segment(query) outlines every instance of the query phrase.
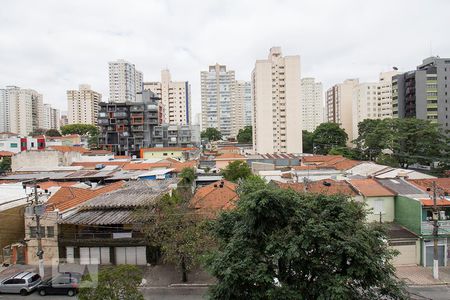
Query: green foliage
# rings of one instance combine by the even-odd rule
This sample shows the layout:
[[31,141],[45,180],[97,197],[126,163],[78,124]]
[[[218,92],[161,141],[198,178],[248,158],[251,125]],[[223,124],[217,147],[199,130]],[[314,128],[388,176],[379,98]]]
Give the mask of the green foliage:
[[11,157],[3,157],[3,158],[0,163],[0,171],[10,171],[11,169]]
[[358,124],[358,138],[355,140],[353,142],[362,154],[365,159],[374,160],[380,155],[382,150],[387,148],[389,141],[391,137],[388,129],[389,127],[387,121],[376,119],[377,120],[370,119],[366,119]]
[[60,137],[61,135],[61,134],[58,130],[54,129],[50,129],[46,131],[45,134],[46,136],[53,137]]
[[183,168],[180,173],[179,176],[181,179],[181,184],[184,185],[192,186],[193,185],[196,178],[196,172],[194,168]]
[[214,128],[207,128],[207,129],[201,132],[201,138],[203,139],[207,139],[210,141],[216,141],[221,139],[222,138],[222,134],[221,133],[218,129]]
[[304,153],[313,153],[313,133],[305,130],[303,130],[302,133],[303,152]]
[[47,130],[42,128],[37,128],[35,129],[27,135],[32,136],[36,136],[43,135],[45,134]]
[[393,156],[386,154],[380,153],[376,158],[376,163],[383,165],[389,166],[397,168],[399,167],[399,163]]
[[61,127],[61,132],[63,135],[74,134],[78,134],[83,136],[85,135],[94,136],[99,135],[99,130],[95,125],[85,124],[70,124],[65,126]]
[[179,189],[171,195],[167,194],[160,199],[153,210],[146,209],[142,209],[136,212],[136,219],[139,220],[139,230],[144,233],[148,241],[161,249],[163,262],[177,265],[180,269],[183,283],[188,280],[187,275],[190,270],[195,266],[199,264],[204,254],[212,248],[214,244],[213,241],[208,233],[204,217],[195,213],[188,208],[188,199],[182,195],[187,190]]
[[344,147],[348,139],[347,133],[336,123],[321,123],[315,130],[312,135],[312,138],[315,149],[315,154],[327,154],[331,148],[336,147]]
[[[129,265],[119,265],[115,266],[107,267],[98,272],[98,285],[93,287],[81,285],[78,297],[81,300],[135,300],[144,299],[144,298],[138,287],[142,280],[142,272],[138,267]],[[83,279],[89,281],[85,276]]]
[[357,150],[359,149],[355,149],[347,147],[334,147],[327,153],[330,155],[340,155],[349,159],[352,159],[357,160],[361,159],[361,155],[360,151]]
[[245,126],[244,128],[239,130],[237,137],[237,141],[240,143],[252,143],[252,126]]
[[233,182],[236,182],[240,179],[244,179],[250,176],[252,173],[250,168],[246,162],[241,160],[237,160],[228,164],[227,167],[222,170],[222,176],[226,179]]
[[366,211],[364,204],[348,199],[344,196],[330,196],[319,194],[307,194],[261,185],[259,190],[242,194],[235,210],[222,213],[212,225],[212,231],[218,242],[218,249],[207,258],[206,264],[211,274],[217,278],[217,284],[210,289],[210,299],[381,299],[387,298],[400,299],[407,299],[402,286],[396,279],[391,260],[396,252],[390,249],[386,241],[386,231],[377,224],[369,224],[365,223]]
[[97,133],[96,135],[90,136],[88,139],[88,145],[89,149],[99,149],[99,145],[98,140],[99,140],[99,136]]
[[239,197],[252,193],[265,188],[268,187],[268,186],[265,180],[259,176],[257,175],[253,175],[253,174],[242,180],[238,186],[237,191]]

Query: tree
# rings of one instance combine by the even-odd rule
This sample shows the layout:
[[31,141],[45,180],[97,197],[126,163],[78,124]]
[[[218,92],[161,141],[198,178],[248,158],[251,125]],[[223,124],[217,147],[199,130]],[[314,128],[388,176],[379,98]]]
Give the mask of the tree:
[[180,174],[179,175],[180,179],[181,177],[181,184],[184,185],[192,186],[194,184],[196,177],[196,173],[194,168],[189,168],[187,167],[182,169]]
[[367,211],[362,203],[349,199],[342,195],[332,196],[317,194],[296,193],[292,190],[284,190],[266,185],[258,190],[242,194],[235,210],[222,213],[212,225],[212,231],[219,246],[206,260],[207,268],[218,281],[210,290],[210,299],[407,299],[403,286],[397,281],[391,261],[396,252],[390,249],[386,241],[386,233],[383,227],[377,223],[367,224],[365,220]]
[[138,226],[140,231],[144,233],[148,241],[161,249],[163,262],[174,264],[178,266],[181,272],[183,283],[188,281],[188,272],[195,266],[199,264],[203,256],[214,244],[210,236],[205,222],[203,216],[197,214],[188,208],[188,203],[176,190],[172,195],[166,194],[156,204],[154,210],[142,209],[136,212],[136,218],[139,222]]
[[303,152],[304,153],[313,153],[313,133],[305,130],[303,130],[302,133]]
[[222,137],[222,135],[220,131],[215,128],[207,128],[207,129],[201,132],[201,138],[206,139],[207,139],[210,141],[216,141],[221,139]]
[[222,170],[222,176],[226,179],[233,182],[237,182],[240,179],[244,179],[251,175],[252,173],[250,168],[246,162],[241,160],[237,160],[228,164],[227,167]]
[[333,147],[328,153],[328,155],[340,155],[349,159],[360,160],[362,157],[360,150],[356,148],[357,149],[346,147]]
[[46,129],[41,128],[37,128],[35,129],[27,135],[31,136],[35,136],[44,135],[46,133]]
[[322,123],[314,130],[313,135],[313,143],[316,148],[316,153],[321,154],[327,154],[331,148],[338,146],[344,147],[348,139],[347,133],[336,123]]
[[11,157],[3,157],[3,158],[0,162],[0,171],[6,172],[4,171],[10,171],[11,169]]
[[252,126],[245,126],[244,128],[239,130],[237,137],[237,141],[240,143],[252,143]]
[[[144,298],[138,287],[142,280],[142,272],[138,267],[130,265],[118,265],[116,266],[103,268],[98,274],[98,279],[97,286],[91,286],[88,284],[85,286],[83,281],[77,297],[81,300],[101,300],[105,299],[114,300],[135,300],[144,299]],[[84,280],[90,281],[88,277],[83,277]]]
[[53,137],[60,137],[61,135],[61,134],[58,130],[54,129],[50,129],[46,131],[45,134],[46,136]]
[[366,119],[358,124],[358,138],[353,141],[357,148],[361,153],[365,159],[374,160],[381,154],[384,149],[388,148],[389,141],[392,137],[392,133],[389,126],[389,122],[386,118],[386,121],[378,119]]
[[71,124],[61,127],[61,132],[63,135],[74,134],[78,134],[83,136],[87,135],[91,136],[95,136],[99,134],[99,130],[95,125],[85,124]]

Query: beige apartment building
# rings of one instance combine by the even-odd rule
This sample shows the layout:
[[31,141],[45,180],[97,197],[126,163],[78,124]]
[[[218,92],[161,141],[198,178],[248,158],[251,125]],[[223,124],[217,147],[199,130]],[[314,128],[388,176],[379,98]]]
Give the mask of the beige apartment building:
[[141,92],[143,88],[143,73],[135,69],[135,65],[126,61],[122,59],[120,59],[109,63],[109,101],[112,102],[128,102],[126,101],[135,102],[136,100],[136,93]]
[[44,125],[43,129],[54,129],[59,130],[60,128],[60,112],[59,110],[54,108],[49,104],[45,104],[43,105]]
[[188,125],[192,123],[191,110],[191,87],[188,81],[172,81],[170,72],[167,68],[161,71],[161,82],[144,82],[143,86],[144,90],[151,90],[157,97],[161,98],[163,109],[163,124],[184,125]]
[[2,95],[1,104],[3,107],[2,111],[5,119],[4,120],[2,126],[4,130],[26,136],[35,129],[40,128],[45,128],[44,117],[44,107],[42,94],[40,94],[34,90],[30,89],[22,89],[16,86],[9,86],[2,90]]
[[302,147],[301,93],[300,66],[300,56],[282,56],[281,47],[272,47],[270,51],[268,59],[256,61],[252,76],[253,114],[253,147],[255,152],[260,154],[269,153],[302,153]]
[[232,113],[231,111],[232,119],[232,130],[231,135],[235,138],[238,134],[240,129],[242,129],[246,126],[252,126],[252,104],[251,85],[250,81],[237,80],[235,83],[234,93],[232,97]]
[[394,71],[389,71],[380,73],[379,78],[378,110],[378,116],[380,119],[391,118],[393,117],[392,98],[392,77],[399,74],[402,73],[396,70],[392,70]]
[[219,130],[224,138],[232,137],[232,108],[235,85],[235,72],[227,69],[225,65],[215,64],[217,65],[210,65],[207,71],[201,71],[201,103],[202,129],[215,128]]
[[348,145],[351,145],[351,141],[353,136],[353,92],[355,88],[359,83],[359,79],[348,79],[341,83],[337,84],[326,91],[326,97],[327,121],[340,124],[347,134],[349,138]]
[[322,82],[316,82],[314,78],[301,78],[301,92],[302,106],[301,110],[302,116],[302,130],[306,130],[313,133],[317,126],[323,123],[324,115],[323,90]]
[[101,102],[102,96],[101,94],[91,89],[91,86],[86,84],[79,85],[79,90],[67,90],[68,112],[67,116],[68,118],[68,124],[89,124],[96,125],[99,109],[99,103]]

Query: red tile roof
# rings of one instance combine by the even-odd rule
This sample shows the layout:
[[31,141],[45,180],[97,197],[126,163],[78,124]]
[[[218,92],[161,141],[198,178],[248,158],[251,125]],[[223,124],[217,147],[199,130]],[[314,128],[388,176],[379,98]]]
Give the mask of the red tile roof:
[[[273,182],[281,188],[286,189],[290,189],[294,190],[298,192],[308,192],[322,194],[331,195],[342,194],[350,196],[356,196],[357,194],[347,182],[343,181],[337,181],[330,179],[325,180],[313,181],[309,183],[306,190],[304,183],[285,183],[274,181]],[[328,182],[330,185],[326,185]]]
[[408,181],[416,186],[420,189],[426,192],[428,188],[432,188],[433,181],[437,182],[436,183],[437,188],[442,190],[448,194],[450,195],[450,178],[436,178],[434,179],[408,179]]
[[76,134],[70,134],[72,135],[56,136],[46,136],[46,138],[51,139],[67,139],[76,138],[80,138],[80,135]]
[[338,158],[342,159],[344,157],[340,155],[315,155],[311,156],[305,156],[301,159],[305,163],[321,163],[330,161],[335,159]]
[[154,168],[170,168],[172,164],[169,162],[153,163],[149,163],[141,162],[143,163],[138,163],[128,162],[130,163],[125,163],[123,167],[121,168],[124,170],[150,170]]
[[235,203],[238,199],[238,195],[236,192],[237,185],[236,184],[226,180],[221,180],[223,181],[218,181],[205,186],[198,189],[192,198],[189,206],[194,209],[205,215],[213,216],[222,210],[229,210],[235,208]]
[[303,163],[309,166],[317,166],[317,168],[327,168],[339,170],[347,170],[361,163],[361,161],[351,160],[339,155],[321,155],[317,156],[307,156],[302,158]]
[[85,148],[81,147],[71,146],[50,146],[49,149],[51,149],[63,152],[75,152],[84,153],[89,152],[89,150]]
[[225,153],[215,158],[215,160],[219,160],[236,159],[240,159],[244,160],[245,158],[245,156],[239,154],[233,153]]
[[85,169],[94,169],[97,165],[102,164],[106,166],[110,165],[117,166],[121,168],[126,164],[127,164],[127,162],[107,161],[103,162],[74,162],[70,165],[73,166],[80,166],[84,168]]
[[146,152],[159,152],[176,151],[187,151],[194,150],[197,148],[189,147],[184,148],[182,147],[155,147],[151,148],[142,148],[141,151]]
[[395,193],[388,189],[382,185],[377,181],[373,179],[352,179],[354,180],[349,180],[350,185],[351,185],[362,195],[366,197],[372,197],[395,196]]
[[99,195],[116,190],[122,187],[124,183],[123,181],[118,181],[103,187],[92,190],[72,187],[61,187],[47,202],[47,211],[58,210],[62,212],[69,209],[73,208]]
[[[427,206],[433,206],[434,204],[434,203],[433,199],[420,199],[422,205]],[[437,205],[442,206],[450,206],[450,201],[445,199],[437,199]]]
[[48,189],[51,187],[67,187],[72,186],[78,183],[79,182],[73,181],[63,182],[47,181],[45,182],[39,182],[39,187],[43,190]]
[[303,165],[299,166],[293,166],[292,169],[295,170],[313,170],[318,169],[318,166],[316,165]]
[[8,151],[0,151],[0,157],[10,157],[14,155],[15,153]]

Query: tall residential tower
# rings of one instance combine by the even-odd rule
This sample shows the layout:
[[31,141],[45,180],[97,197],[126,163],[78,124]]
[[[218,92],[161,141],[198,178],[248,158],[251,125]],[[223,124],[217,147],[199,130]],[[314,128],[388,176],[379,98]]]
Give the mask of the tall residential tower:
[[301,110],[302,120],[302,130],[306,130],[310,132],[313,132],[317,126],[323,123],[324,116],[323,115],[324,110],[323,95],[323,88],[321,82],[315,82],[315,78],[301,78],[301,92],[302,106]]
[[109,101],[112,102],[121,102],[121,103],[129,101],[132,102],[136,101],[136,93],[142,92],[143,86],[143,76],[142,72],[136,70],[135,65],[121,59],[113,62],[109,62]]
[[88,124],[97,125],[97,121],[99,109],[99,103],[101,102],[102,96],[101,94],[91,89],[90,85],[84,84],[79,85],[79,90],[67,90],[68,116],[68,124]]

